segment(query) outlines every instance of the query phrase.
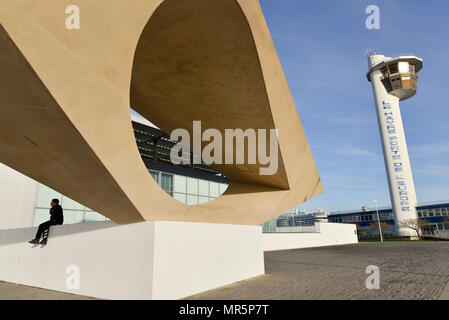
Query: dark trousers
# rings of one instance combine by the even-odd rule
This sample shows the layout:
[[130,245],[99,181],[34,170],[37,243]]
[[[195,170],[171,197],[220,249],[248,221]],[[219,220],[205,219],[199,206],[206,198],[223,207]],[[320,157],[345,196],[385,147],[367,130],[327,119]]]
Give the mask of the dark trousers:
[[45,230],[49,230],[50,228],[50,226],[56,225],[60,225],[63,223],[59,223],[59,221],[54,220],[50,220],[40,224],[37,231],[35,239],[39,240],[41,238],[42,234]]

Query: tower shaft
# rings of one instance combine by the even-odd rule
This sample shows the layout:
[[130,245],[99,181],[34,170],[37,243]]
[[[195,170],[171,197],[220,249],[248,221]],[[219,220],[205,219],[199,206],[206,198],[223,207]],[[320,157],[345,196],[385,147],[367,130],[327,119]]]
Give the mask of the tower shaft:
[[400,236],[408,236],[412,235],[409,229],[400,226],[401,221],[417,218],[416,210],[417,200],[407,146],[399,104],[400,98],[388,92],[385,83],[385,73],[378,69],[372,69],[377,63],[386,57],[379,55],[369,56],[369,64],[370,70],[369,77],[372,84],[375,103],[384,157],[395,224],[396,233]]

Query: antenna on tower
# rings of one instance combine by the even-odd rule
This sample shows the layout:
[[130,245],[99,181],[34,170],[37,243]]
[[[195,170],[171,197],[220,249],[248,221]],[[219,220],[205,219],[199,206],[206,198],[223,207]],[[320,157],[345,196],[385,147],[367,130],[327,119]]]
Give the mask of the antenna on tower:
[[368,48],[365,50],[365,54],[366,58],[368,58],[373,55],[377,54],[377,50],[372,49]]
[[364,57],[369,57],[370,55],[370,49],[366,48],[368,49],[365,49],[364,55],[366,56]]

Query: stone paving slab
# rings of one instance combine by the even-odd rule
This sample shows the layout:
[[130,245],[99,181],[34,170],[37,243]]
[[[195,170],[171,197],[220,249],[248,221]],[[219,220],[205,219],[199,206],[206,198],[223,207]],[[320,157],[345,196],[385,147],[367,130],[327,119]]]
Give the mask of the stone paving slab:
[[449,300],[449,282],[448,282],[442,293],[439,297],[439,300]]

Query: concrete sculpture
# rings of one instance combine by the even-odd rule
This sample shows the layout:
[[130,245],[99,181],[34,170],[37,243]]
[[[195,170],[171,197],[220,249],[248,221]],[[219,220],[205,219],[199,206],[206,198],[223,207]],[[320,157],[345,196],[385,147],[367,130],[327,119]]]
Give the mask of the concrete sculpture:
[[[0,2],[0,162],[62,193],[119,223],[146,221],[182,221],[256,225],[262,223],[315,196],[323,190],[305,135],[260,7],[257,0],[95,0],[17,0]],[[166,194],[151,177],[141,160],[134,140],[130,117],[130,106],[167,133],[176,128],[192,129],[192,121],[201,120],[204,128],[216,128],[221,131],[228,128],[278,129],[279,154],[277,174],[267,176],[258,175],[261,164],[244,166],[222,165],[214,166],[232,180],[229,188],[221,197],[206,204],[191,206],[184,205]],[[66,27],[66,8],[76,4],[80,10],[80,28],[72,30]]]

